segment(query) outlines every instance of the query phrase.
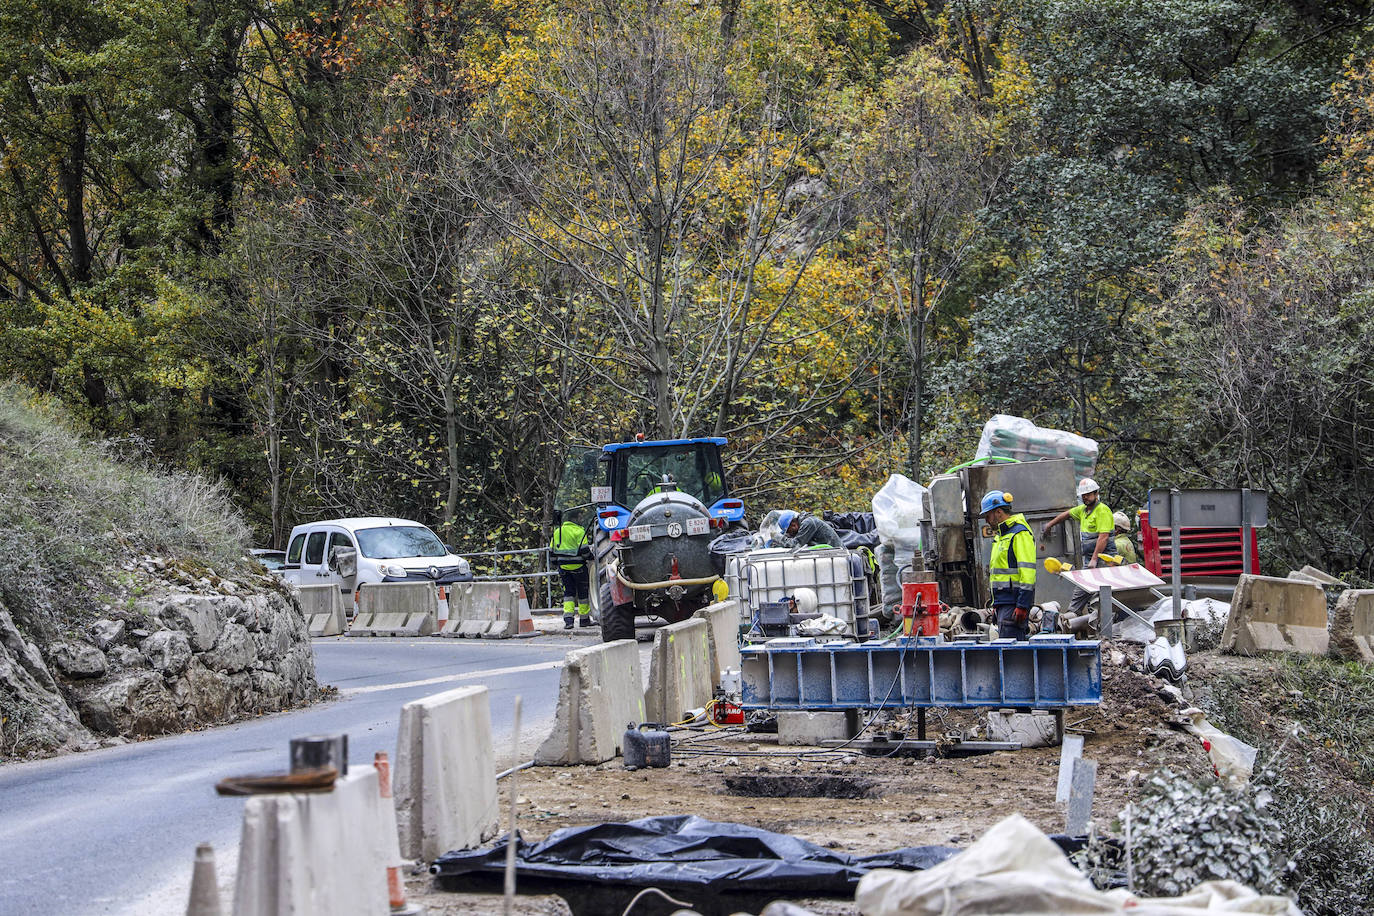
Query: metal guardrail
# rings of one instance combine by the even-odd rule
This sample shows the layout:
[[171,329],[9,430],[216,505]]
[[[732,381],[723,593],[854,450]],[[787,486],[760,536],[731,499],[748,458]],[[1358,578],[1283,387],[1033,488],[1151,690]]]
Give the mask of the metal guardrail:
[[[489,581],[527,581],[527,593],[536,594],[540,591],[537,582],[542,579],[546,602],[543,607],[554,607],[552,593],[554,580],[558,578],[557,571],[551,567],[549,547],[523,549],[483,551],[457,554],[470,562],[472,567],[474,579]],[[500,558],[537,556],[537,569],[502,573]],[[480,567],[489,567],[490,572],[482,572]],[[517,561],[509,565],[519,566],[523,561]],[[480,563],[481,558],[485,558],[490,562]]]

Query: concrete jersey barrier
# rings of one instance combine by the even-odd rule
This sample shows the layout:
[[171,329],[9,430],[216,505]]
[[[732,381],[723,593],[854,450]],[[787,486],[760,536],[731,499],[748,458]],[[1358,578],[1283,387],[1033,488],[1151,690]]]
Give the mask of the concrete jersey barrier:
[[339,589],[332,584],[301,586],[298,590],[300,604],[307,620],[309,632],[312,637],[340,635],[346,628],[346,618]]
[[1235,589],[1230,613],[1223,631],[1221,645],[1222,651],[1243,655],[1252,655],[1262,651],[1275,651],[1325,655],[1328,649],[1327,608],[1324,590],[1320,585],[1309,581],[1242,574]]
[[498,825],[498,802],[488,689],[482,686],[467,686],[408,703],[402,707],[394,771],[396,815],[401,852],[410,859],[430,861],[449,850],[474,847],[495,835]]
[[437,635],[452,637],[510,638],[518,635],[520,628],[520,612],[521,590],[519,583],[500,581],[481,581],[453,585],[449,592],[449,619]]
[[365,584],[358,589],[358,609],[347,635],[352,636],[428,636],[434,633],[437,623],[437,589],[433,584],[426,582],[400,582],[396,583]]
[[391,801],[380,799],[377,771],[371,766],[352,766],[348,775],[339,779],[330,793],[259,795],[245,801],[233,906],[233,916],[339,916],[345,914],[376,914],[390,911],[385,868],[401,864]]
[[1335,608],[1330,627],[1330,654],[1338,658],[1374,664],[1374,590],[1347,589],[1340,595]]
[[615,758],[622,750],[623,735],[627,725],[645,721],[641,668],[637,643],[633,640],[620,640],[568,652],[562,671],[554,728],[535,754],[536,763],[542,765],[572,765],[601,763]]
[[655,632],[648,688],[645,693],[645,711],[649,721],[670,724],[680,721],[688,710],[704,706],[712,699],[713,691],[707,620],[694,618],[662,627]]
[[741,656],[739,648],[739,638],[741,603],[738,599],[727,599],[696,611],[694,617],[704,619],[708,625],[708,646],[713,687],[719,686],[722,672],[730,668],[739,669],[741,665]]

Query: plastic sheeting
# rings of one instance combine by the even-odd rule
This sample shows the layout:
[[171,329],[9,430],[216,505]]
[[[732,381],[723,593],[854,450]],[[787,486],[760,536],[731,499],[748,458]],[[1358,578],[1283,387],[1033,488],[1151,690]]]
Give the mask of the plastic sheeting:
[[982,458],[993,456],[1029,461],[1045,458],[1070,458],[1074,460],[1076,477],[1092,476],[1099,453],[1098,443],[1092,439],[1069,432],[1039,427],[1030,420],[1010,415],[995,415],[985,423],[975,457]]
[[900,474],[892,474],[880,490],[874,495],[872,500],[875,528],[884,541],[900,544],[916,549],[921,547],[921,521],[926,518],[929,499],[929,492],[927,488]]
[[[941,846],[907,848],[865,857],[851,856],[793,837],[735,823],[716,822],[690,815],[645,818],[627,823],[613,823],[557,830],[542,842],[531,844],[517,838],[517,879],[554,879],[560,882],[602,884],[634,888],[654,886],[673,893],[678,889],[702,888],[720,894],[745,893],[777,893],[792,897],[812,895],[849,896],[866,873],[877,868],[912,870],[931,868],[959,851]],[[500,875],[505,870],[506,836],[487,849],[450,852],[435,861],[432,871],[446,887],[465,876]]]
[[962,853],[917,874],[879,869],[862,878],[855,899],[862,916],[981,916],[985,914],[1069,914],[1120,914],[1124,916],[1197,916],[1218,912],[1302,916],[1288,898],[1263,895],[1232,881],[1205,882],[1179,898],[1140,898],[1123,889],[1101,891],[1068,860],[1057,844],[1020,815],[1013,815],[998,823]]

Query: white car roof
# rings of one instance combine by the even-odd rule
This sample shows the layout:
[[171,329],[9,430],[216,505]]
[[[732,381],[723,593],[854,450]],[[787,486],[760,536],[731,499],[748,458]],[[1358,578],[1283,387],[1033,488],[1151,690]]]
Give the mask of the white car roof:
[[313,528],[318,526],[331,525],[343,528],[351,532],[362,529],[392,526],[402,526],[425,527],[421,523],[411,520],[392,517],[355,517],[351,518],[322,520],[295,526],[293,533],[302,529]]

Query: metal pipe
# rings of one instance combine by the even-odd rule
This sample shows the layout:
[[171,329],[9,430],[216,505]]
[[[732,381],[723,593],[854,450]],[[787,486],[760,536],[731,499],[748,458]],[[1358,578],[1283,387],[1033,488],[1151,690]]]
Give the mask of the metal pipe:
[[498,780],[511,775],[516,772],[533,767],[535,764],[535,760],[530,760],[498,773],[495,778]]

